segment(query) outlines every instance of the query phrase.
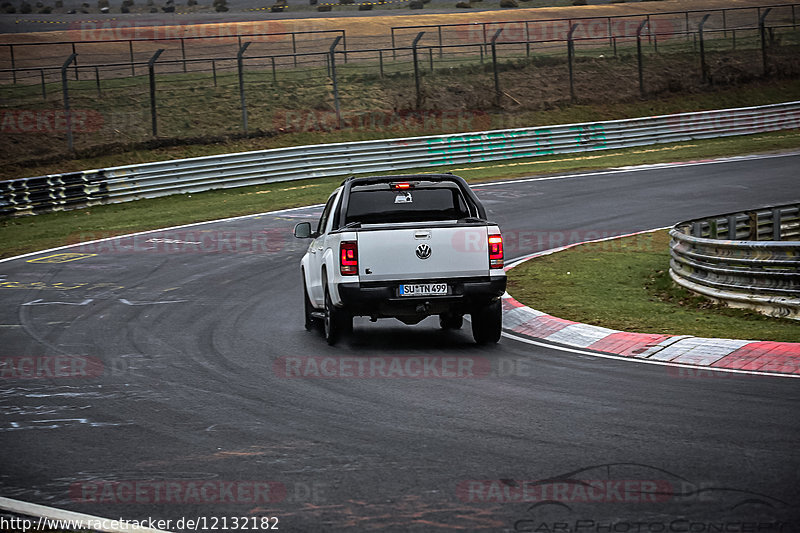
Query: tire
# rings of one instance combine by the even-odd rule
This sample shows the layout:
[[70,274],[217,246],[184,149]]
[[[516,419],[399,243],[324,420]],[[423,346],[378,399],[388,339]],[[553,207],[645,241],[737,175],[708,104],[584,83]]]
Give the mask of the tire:
[[463,324],[463,315],[458,315],[444,314],[444,313],[439,315],[439,324],[442,329],[449,329],[458,330],[462,328]]
[[343,309],[335,307],[332,303],[329,292],[326,285],[325,292],[325,314],[323,332],[327,343],[332,346],[340,339],[342,335],[352,332],[352,325],[353,317]]
[[484,344],[497,343],[500,338],[502,330],[502,306],[500,300],[498,300],[478,309],[471,314],[472,329],[474,341],[478,344]]
[[313,330],[316,325],[317,321],[312,315],[313,307],[310,301],[308,296],[307,287],[304,274],[303,277],[303,288],[304,310],[304,318],[305,320],[304,325],[305,329],[309,331]]

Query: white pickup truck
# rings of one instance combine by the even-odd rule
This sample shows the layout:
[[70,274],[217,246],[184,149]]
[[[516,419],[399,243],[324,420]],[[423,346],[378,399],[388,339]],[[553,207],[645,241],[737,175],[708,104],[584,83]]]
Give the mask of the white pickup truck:
[[327,343],[334,344],[342,334],[352,331],[353,316],[367,316],[373,320],[392,317],[410,325],[437,314],[442,328],[461,329],[464,314],[470,314],[473,336],[477,344],[496,343],[500,337],[502,324],[501,297],[506,288],[502,236],[497,225],[488,221],[484,207],[463,179],[452,174],[435,174],[348,178],[331,194],[315,229],[309,221],[296,224],[294,231],[295,237],[312,239],[301,265],[304,288],[305,324],[309,330],[321,320]]

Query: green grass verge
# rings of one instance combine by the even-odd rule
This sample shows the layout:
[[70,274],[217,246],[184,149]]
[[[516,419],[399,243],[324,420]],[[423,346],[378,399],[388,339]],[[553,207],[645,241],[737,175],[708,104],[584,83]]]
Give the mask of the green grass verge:
[[[173,196],[76,210],[0,220],[0,258],[33,251],[105,237],[147,230],[325,202],[328,194],[342,181],[340,177],[297,181]],[[601,151],[588,154],[571,154],[485,163],[469,166],[459,165],[435,168],[409,169],[408,172],[433,172],[452,171],[473,182],[619,166],[688,160],[773,150],[800,148],[800,130],[766,134],[644,147],[633,149]]]
[[557,253],[528,261],[509,272],[509,292],[519,301],[535,309],[566,319],[624,331],[647,333],[691,335],[701,337],[711,337],[800,342],[800,328],[796,321],[768,317],[754,312],[722,306],[674,286],[668,273],[669,257],[669,238],[667,230],[603,242],[582,245]]

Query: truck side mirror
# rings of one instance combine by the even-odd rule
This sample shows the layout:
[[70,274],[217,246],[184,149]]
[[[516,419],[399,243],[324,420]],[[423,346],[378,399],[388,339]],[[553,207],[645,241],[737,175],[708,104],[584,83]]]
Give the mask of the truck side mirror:
[[311,226],[310,222],[301,222],[295,225],[294,232],[294,236],[301,239],[310,238],[312,237],[312,233]]

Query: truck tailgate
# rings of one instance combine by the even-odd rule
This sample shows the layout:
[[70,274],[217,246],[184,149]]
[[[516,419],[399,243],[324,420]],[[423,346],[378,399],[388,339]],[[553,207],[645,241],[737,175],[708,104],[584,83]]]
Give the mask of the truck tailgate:
[[487,276],[490,271],[487,247],[488,228],[484,226],[444,226],[432,225],[400,228],[362,230],[358,232],[359,275],[361,282],[376,281],[430,279],[460,277]]

